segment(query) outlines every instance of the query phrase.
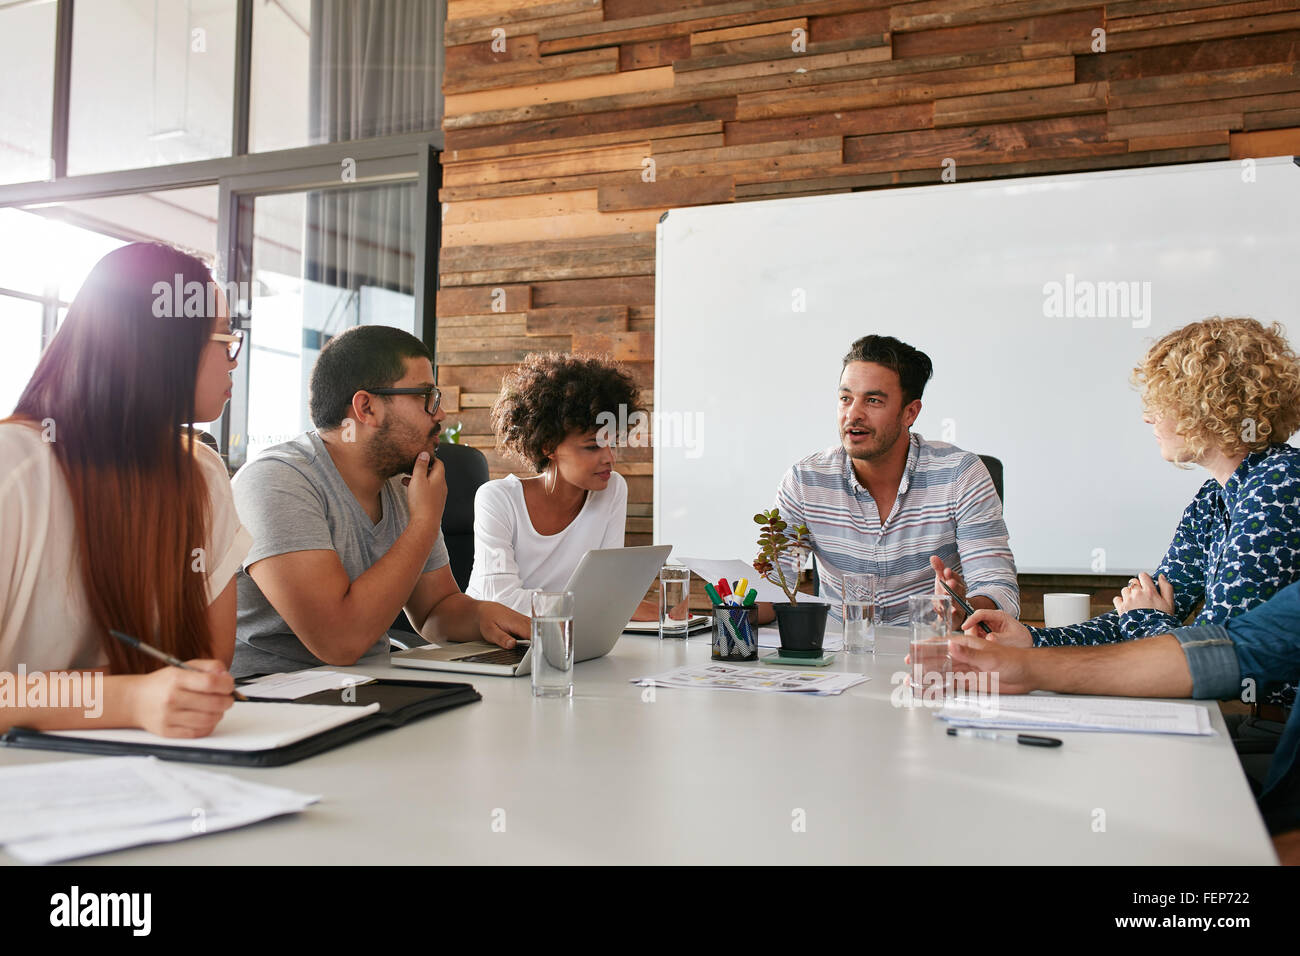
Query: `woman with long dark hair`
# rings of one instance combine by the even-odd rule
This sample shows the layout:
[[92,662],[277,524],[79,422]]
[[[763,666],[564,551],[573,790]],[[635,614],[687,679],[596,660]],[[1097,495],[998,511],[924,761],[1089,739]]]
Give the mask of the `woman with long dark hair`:
[[[219,457],[197,439],[189,424],[217,419],[228,397],[241,336],[231,333],[225,299],[202,260],[162,244],[134,243],[107,254],[92,269],[9,418],[0,422],[0,684],[17,690],[0,710],[0,729],[137,726],[166,736],[197,737],[211,732],[231,702],[235,609],[234,571],[251,543],[235,512],[226,469]],[[193,670],[168,667],[113,638],[109,630],[122,631],[189,663]],[[57,685],[102,688],[102,700],[59,700],[51,689]],[[58,672],[79,672],[80,679],[51,681]],[[30,691],[45,680],[44,694]]]

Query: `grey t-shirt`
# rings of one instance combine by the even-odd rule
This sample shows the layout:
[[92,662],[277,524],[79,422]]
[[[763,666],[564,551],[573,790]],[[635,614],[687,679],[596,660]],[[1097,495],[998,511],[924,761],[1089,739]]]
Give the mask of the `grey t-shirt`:
[[[270,448],[238,471],[231,484],[239,517],[252,536],[253,544],[237,574],[238,618],[236,645],[232,670],[233,676],[297,670],[324,664],[301,643],[247,573],[247,567],[265,558],[302,550],[335,550],[350,580],[356,580],[388,551],[409,523],[407,497],[400,475],[389,480],[381,489],[382,518],[374,524],[342,478],[319,435],[312,431]],[[440,531],[422,573],[437,570],[450,562]],[[362,660],[371,661],[388,655],[387,635],[367,651]]]

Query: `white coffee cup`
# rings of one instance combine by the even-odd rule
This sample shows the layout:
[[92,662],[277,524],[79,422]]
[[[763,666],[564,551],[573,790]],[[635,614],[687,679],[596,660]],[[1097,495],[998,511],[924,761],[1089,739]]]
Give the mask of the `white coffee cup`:
[[1047,628],[1063,627],[1082,623],[1090,618],[1090,595],[1085,593],[1052,593],[1043,595],[1044,622]]

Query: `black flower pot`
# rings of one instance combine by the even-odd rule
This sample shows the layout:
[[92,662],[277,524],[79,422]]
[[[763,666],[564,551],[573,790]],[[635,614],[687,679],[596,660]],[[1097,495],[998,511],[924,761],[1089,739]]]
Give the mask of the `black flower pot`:
[[793,604],[777,602],[774,606],[781,642],[782,656],[814,658],[821,657],[829,605],[820,603]]

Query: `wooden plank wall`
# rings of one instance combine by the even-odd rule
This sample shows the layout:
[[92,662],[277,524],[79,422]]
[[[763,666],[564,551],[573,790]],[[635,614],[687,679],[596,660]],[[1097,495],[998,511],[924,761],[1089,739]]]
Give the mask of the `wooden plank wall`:
[[[652,387],[655,223],[671,207],[941,182],[943,160],[954,160],[957,181],[1300,152],[1300,0],[1215,3],[1204,0],[1134,0],[1112,3],[1054,0],[879,2],[868,0],[731,0],[449,0],[446,38],[443,217],[437,344],[439,376],[464,427],[463,440],[487,452],[494,478],[521,469],[496,451],[487,418],[504,370],[534,350],[598,350],[624,361],[645,389]],[[630,484],[628,544],[651,542],[651,452],[623,449],[618,467]]]

